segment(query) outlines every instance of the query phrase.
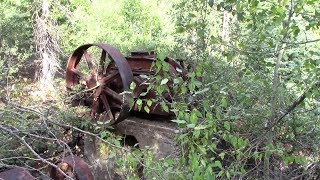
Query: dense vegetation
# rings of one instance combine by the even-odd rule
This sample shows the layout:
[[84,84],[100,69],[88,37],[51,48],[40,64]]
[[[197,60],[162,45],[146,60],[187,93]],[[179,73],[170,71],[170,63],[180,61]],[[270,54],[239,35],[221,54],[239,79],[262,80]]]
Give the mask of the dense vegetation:
[[[63,131],[73,126],[74,136],[80,128],[87,131],[89,127],[98,136],[104,139],[108,150],[111,158],[117,156],[117,166],[123,178],[138,179],[137,166],[144,166],[144,176],[150,179],[275,179],[320,179],[319,153],[320,147],[319,99],[320,39],[320,5],[317,0],[271,0],[267,1],[251,0],[216,0],[152,0],[67,0],[52,1],[48,0],[3,0],[0,4],[0,54],[1,106],[0,115],[0,170],[4,167],[19,166],[45,173],[45,167],[52,158],[63,152],[74,152],[64,140]],[[120,147],[119,137],[104,129],[100,129],[87,118],[80,115],[88,109],[74,108],[65,108],[68,97],[65,91],[63,76],[67,59],[73,50],[80,45],[92,42],[106,42],[118,48],[125,54],[131,50],[142,49],[155,50],[161,54],[167,54],[172,57],[183,59],[189,68],[189,81],[183,82],[180,78],[173,82],[176,90],[180,93],[171,105],[172,110],[176,113],[176,119],[172,120],[183,130],[177,136],[177,141],[183,148],[181,157],[169,157],[165,159],[156,160],[148,150],[134,150],[128,154],[126,148]],[[163,87],[167,84],[159,82]],[[166,91],[166,87],[158,91]]]

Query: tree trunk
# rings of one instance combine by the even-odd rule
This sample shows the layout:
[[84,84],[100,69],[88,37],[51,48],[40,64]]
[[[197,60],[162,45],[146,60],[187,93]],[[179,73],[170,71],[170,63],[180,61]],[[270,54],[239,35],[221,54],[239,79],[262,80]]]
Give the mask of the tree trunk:
[[230,19],[230,15],[228,11],[226,10],[224,10],[222,24],[222,31],[221,35],[223,43],[222,42],[221,50],[224,51],[225,49],[225,45],[222,44],[228,44],[230,39],[229,24]]
[[40,79],[40,86],[45,88],[49,88],[53,90],[53,81],[54,77],[59,65],[58,55],[60,51],[60,46],[59,48],[58,40],[57,29],[54,23],[50,10],[50,1],[46,0],[42,0],[41,2],[38,1],[36,6],[37,8],[35,15],[35,19],[36,23],[34,29],[34,35],[36,43],[37,51],[38,56],[41,61]]

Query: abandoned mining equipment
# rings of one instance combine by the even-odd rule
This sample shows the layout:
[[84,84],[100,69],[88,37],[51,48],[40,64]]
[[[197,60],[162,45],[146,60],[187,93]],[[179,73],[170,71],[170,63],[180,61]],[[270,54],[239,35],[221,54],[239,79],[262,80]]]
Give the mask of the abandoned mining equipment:
[[[91,114],[92,118],[96,118],[100,114],[105,113],[106,119],[110,121],[110,125],[114,125],[126,119],[132,113],[141,113],[169,118],[173,113],[163,109],[159,102],[154,101],[157,97],[157,93],[154,87],[149,85],[155,81],[153,77],[157,74],[162,74],[160,70],[153,66],[159,60],[154,52],[140,51],[131,52],[129,56],[125,57],[119,50],[109,44],[99,43],[82,45],[73,52],[68,61],[66,75],[66,80],[67,88],[71,93],[84,92],[77,102],[83,102],[83,104],[91,107]],[[68,156],[63,158],[55,163],[59,170],[51,166],[49,171],[51,179],[58,180],[62,180],[66,178],[61,171],[73,179],[82,180],[93,180],[94,178],[92,171],[86,162],[78,156]],[[172,77],[166,82],[170,90],[161,94],[164,101],[170,103],[175,95],[172,89],[172,84],[173,78],[178,77],[186,81],[187,77],[187,73],[182,64],[167,56],[162,62],[167,63],[168,69],[168,74]],[[11,180],[15,179],[28,180],[35,179],[28,171],[18,168],[14,168],[0,172],[0,179]],[[96,48],[95,50],[101,51],[96,59],[88,52],[92,48]],[[136,102],[138,98],[144,101],[143,105]],[[149,113],[142,107],[148,105]],[[151,104],[146,102],[151,99],[153,100]],[[133,81],[135,86],[130,88]]]
[[[158,60],[155,52],[139,51],[135,51],[126,57],[117,49],[109,44],[99,43],[83,45],[77,48],[70,57],[67,66],[66,79],[67,89],[72,92],[75,89],[81,90],[86,93],[79,99],[86,105],[91,106],[91,115],[94,119],[98,114],[104,113],[107,115],[105,120],[109,120],[111,125],[121,122],[129,116],[130,112],[139,112],[146,113],[143,108],[136,103],[136,99],[139,98],[145,101],[149,99],[156,99],[156,90],[148,87],[153,81],[153,77],[156,73],[157,69],[152,64]],[[187,72],[181,64],[171,58],[166,57],[164,60],[169,65],[168,72],[171,77],[180,77],[185,80]],[[148,114],[168,117],[174,114],[171,112],[164,111],[159,102],[154,102],[150,105]],[[100,60],[94,60],[87,50],[93,47],[97,48],[101,53],[100,57],[95,57]],[[161,93],[166,102],[172,102],[173,92]],[[84,65],[79,65],[85,61],[86,70],[80,70]],[[130,89],[131,82],[135,82],[135,87]],[[167,85],[171,86],[172,79]]]
[[[169,118],[174,113],[164,110],[158,102],[147,103],[141,104],[142,100],[144,101],[157,99],[157,93],[154,87],[150,86],[154,81],[154,76],[162,71],[153,66],[158,60],[155,52],[139,51],[131,52],[129,56],[125,57],[119,50],[109,44],[99,43],[82,45],[73,52],[68,61],[67,67],[66,78],[67,89],[72,93],[82,92],[82,96],[75,99],[75,102],[89,106],[91,109],[91,114],[92,118],[96,118],[100,114],[105,113],[106,120],[110,121],[110,125],[114,125],[126,119],[132,113],[139,113],[160,116]],[[76,156],[67,156],[55,164],[65,173],[80,180],[89,180],[93,179],[92,172],[87,164],[80,158]],[[185,81],[187,77],[187,73],[181,64],[171,58],[166,57],[162,62],[167,63],[168,69],[168,73],[172,78],[168,81],[169,91],[162,93],[162,98],[167,102],[172,102],[174,94],[171,86],[172,84],[173,77],[179,77]],[[50,173],[51,177],[56,180],[65,178],[57,169],[51,168]],[[96,57],[88,52],[97,53],[97,49],[102,52]],[[145,106],[148,104],[148,114],[141,105]],[[141,99],[140,104],[136,102],[137,98]],[[90,51],[91,47],[96,49]],[[133,81],[135,85],[131,87]]]

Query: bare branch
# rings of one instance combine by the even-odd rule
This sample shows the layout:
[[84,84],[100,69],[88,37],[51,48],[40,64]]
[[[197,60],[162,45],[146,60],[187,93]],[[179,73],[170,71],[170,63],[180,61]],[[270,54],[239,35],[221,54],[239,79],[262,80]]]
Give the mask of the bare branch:
[[320,37],[319,39],[317,39],[306,41],[298,42],[294,42],[284,41],[283,39],[282,43],[284,43],[292,45],[296,45],[305,44],[312,43],[320,41]]
[[298,98],[289,106],[286,109],[284,113],[280,114],[276,117],[279,117],[275,119],[272,124],[268,129],[267,131],[268,131],[277,124],[286,116],[290,113],[297,107],[305,100],[307,94],[311,92],[314,88],[320,88],[320,82],[316,82],[318,83],[313,84],[311,87],[304,91],[304,93]]
[[12,136],[14,137],[18,140],[31,151],[33,155],[37,157],[38,159],[47,164],[55,168],[62,174],[67,178],[72,180],[72,178],[63,172],[60,168],[61,167],[59,167],[43,158],[37,153],[35,151],[23,138],[19,136],[15,133],[1,125],[0,124],[0,128],[3,132],[4,131],[8,133]]

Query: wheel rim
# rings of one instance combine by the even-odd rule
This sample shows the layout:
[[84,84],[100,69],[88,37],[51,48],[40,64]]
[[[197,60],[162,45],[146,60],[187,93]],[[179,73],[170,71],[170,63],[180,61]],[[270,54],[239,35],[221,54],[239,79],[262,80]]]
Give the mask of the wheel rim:
[[[107,116],[111,121],[111,124],[115,124],[121,122],[129,115],[130,109],[130,102],[132,98],[130,91],[130,85],[133,80],[133,74],[125,57],[121,54],[119,50],[109,44],[99,43],[89,44],[83,45],[77,48],[70,57],[68,63],[66,77],[67,89],[70,90],[75,86],[80,84],[80,80],[84,80],[86,85],[86,89],[94,92],[91,112],[91,116],[96,117],[98,109],[102,109],[106,112]],[[96,69],[95,65],[92,60],[92,59],[87,51],[92,46],[102,49],[98,69]],[[83,56],[86,61],[90,71],[90,75],[86,75],[79,70],[79,64]],[[119,112],[110,107],[110,102],[117,102],[120,106],[120,110]],[[105,66],[107,54],[111,62],[106,68]],[[119,84],[116,86],[109,87],[113,84]],[[113,70],[110,65],[110,64],[113,64]]]

